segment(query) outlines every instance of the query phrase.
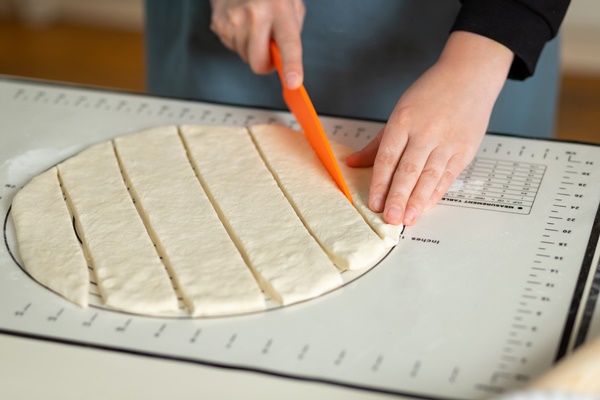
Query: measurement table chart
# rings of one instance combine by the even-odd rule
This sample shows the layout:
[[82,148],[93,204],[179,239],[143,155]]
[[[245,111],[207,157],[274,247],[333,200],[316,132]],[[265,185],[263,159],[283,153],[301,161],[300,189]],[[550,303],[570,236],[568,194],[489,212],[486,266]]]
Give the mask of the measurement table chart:
[[520,162],[515,162],[476,157],[472,162],[461,174],[442,199],[443,204],[485,209],[491,207],[501,211],[529,214],[535,199],[546,169],[545,165]]

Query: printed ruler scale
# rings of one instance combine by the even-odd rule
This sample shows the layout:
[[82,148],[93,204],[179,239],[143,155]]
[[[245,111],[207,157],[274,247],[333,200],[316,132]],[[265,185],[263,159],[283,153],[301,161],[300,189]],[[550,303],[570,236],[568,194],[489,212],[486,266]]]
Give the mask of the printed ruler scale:
[[[30,279],[18,265],[18,253],[9,213],[13,194],[36,174],[94,143],[159,124],[231,124],[276,123],[298,128],[289,113],[0,79],[0,104],[3,132],[0,149],[0,214],[3,219],[4,244],[0,245],[0,333],[0,341],[9,334],[220,367],[343,386],[367,393],[446,399],[481,399],[527,384],[577,344],[600,334],[600,311],[596,304],[598,282],[594,283],[598,263],[600,146],[487,135],[472,164],[461,175],[437,207],[424,215],[415,227],[406,228],[397,247],[373,270],[335,292],[305,303],[246,316],[204,319],[140,317],[94,307],[79,309]],[[323,117],[323,126],[333,139],[359,149],[380,130],[382,123]]]

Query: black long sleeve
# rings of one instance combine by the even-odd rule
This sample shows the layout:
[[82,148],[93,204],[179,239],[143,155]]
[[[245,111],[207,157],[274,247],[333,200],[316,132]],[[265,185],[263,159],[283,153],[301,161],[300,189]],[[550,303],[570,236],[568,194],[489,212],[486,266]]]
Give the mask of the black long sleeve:
[[555,37],[566,13],[570,0],[461,0],[462,6],[451,31],[466,31],[478,34],[494,40],[506,46],[514,52],[515,57],[509,73],[509,79],[523,80],[532,75],[545,43]]

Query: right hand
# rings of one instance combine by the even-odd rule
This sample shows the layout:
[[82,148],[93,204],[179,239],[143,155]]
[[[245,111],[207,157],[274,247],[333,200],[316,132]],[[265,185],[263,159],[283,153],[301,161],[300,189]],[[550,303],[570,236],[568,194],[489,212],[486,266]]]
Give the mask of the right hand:
[[244,61],[249,64],[252,71],[258,74],[268,74],[274,70],[269,47],[271,38],[276,42],[281,52],[283,73],[286,86],[290,89],[297,89],[303,82],[302,51],[300,35],[305,14],[305,7],[302,0],[211,0],[212,10],[211,28],[225,46],[231,50],[237,52]]

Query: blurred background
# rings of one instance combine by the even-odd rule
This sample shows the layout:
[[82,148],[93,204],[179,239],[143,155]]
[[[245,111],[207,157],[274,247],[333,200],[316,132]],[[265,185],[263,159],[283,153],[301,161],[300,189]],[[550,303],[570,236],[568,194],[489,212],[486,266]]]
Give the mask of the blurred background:
[[[145,79],[143,38],[144,20],[144,0],[0,0],[0,74],[37,78],[143,92]],[[562,64],[563,72],[557,126],[558,138],[600,143],[600,0],[573,0],[562,28]]]

